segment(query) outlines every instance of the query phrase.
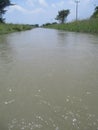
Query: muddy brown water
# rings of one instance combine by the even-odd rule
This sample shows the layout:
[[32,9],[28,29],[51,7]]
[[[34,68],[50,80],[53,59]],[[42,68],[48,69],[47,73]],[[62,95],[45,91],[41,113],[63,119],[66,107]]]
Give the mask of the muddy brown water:
[[28,31],[10,34],[2,35],[0,37],[0,130],[98,130],[98,36],[89,34],[69,32],[47,29],[38,28]]

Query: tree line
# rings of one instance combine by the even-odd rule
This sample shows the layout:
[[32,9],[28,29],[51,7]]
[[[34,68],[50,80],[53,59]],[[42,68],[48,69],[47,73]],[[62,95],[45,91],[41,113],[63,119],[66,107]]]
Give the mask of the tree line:
[[[0,23],[5,23],[5,18],[4,20],[3,16],[6,12],[8,10],[5,10],[6,7],[14,5],[15,4],[12,4],[10,0],[0,0]],[[56,20],[60,22],[61,23],[65,23],[68,16],[70,14],[70,10],[68,9],[64,10],[62,10],[58,11],[58,13],[55,19]],[[98,18],[98,6],[96,6],[94,12],[91,16],[91,18]]]

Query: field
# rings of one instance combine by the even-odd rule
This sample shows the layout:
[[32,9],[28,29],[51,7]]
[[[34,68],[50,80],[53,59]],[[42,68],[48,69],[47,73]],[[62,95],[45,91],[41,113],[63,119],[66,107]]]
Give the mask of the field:
[[17,24],[0,24],[0,34],[5,34],[13,32],[22,31],[31,29],[35,26],[31,25]]
[[88,20],[75,21],[73,22],[62,24],[52,24],[44,26],[44,27],[48,28],[52,28],[61,30],[72,31],[79,32],[94,33],[98,33],[98,19],[90,19]]

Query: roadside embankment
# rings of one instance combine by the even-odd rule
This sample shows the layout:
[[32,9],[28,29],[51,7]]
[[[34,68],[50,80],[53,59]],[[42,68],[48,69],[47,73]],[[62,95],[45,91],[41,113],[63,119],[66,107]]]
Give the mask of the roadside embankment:
[[98,19],[96,18],[97,19],[92,19],[86,20],[76,21],[68,23],[62,24],[51,24],[43,27],[47,28],[50,28],[62,30],[70,31],[79,32],[94,33],[98,33]]
[[33,29],[32,28],[35,26],[31,25],[17,24],[0,24],[0,34],[5,34],[15,32],[27,30]]

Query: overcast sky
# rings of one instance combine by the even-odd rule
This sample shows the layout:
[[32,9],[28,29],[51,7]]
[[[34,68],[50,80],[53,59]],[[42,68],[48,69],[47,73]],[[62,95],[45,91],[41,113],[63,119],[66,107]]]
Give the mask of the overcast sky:
[[[75,0],[10,0],[12,4],[13,3],[16,4],[16,5],[8,7],[7,10],[8,10],[5,15],[6,21],[7,22],[12,23],[16,23],[33,24],[41,24],[39,25],[49,22],[55,22],[55,18],[58,13],[58,11],[64,9],[68,9],[70,10],[70,14],[67,19],[67,21],[71,21],[75,19]],[[81,19],[85,19],[90,17],[94,10],[95,6],[97,6],[98,4],[98,0],[80,0],[79,5],[78,14],[78,18]]]

